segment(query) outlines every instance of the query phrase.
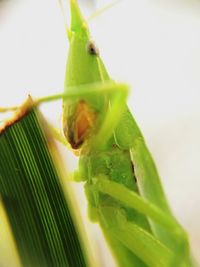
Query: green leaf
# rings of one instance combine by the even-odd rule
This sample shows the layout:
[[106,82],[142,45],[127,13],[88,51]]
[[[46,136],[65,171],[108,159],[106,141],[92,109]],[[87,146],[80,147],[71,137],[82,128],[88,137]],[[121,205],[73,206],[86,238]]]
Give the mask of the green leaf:
[[84,244],[80,235],[80,229],[77,228],[78,223],[74,221],[74,215],[70,212],[71,206],[69,201],[66,201],[65,194],[60,181],[59,172],[54,162],[54,157],[48,148],[51,143],[51,137],[43,130],[45,125],[41,123],[36,109],[23,114],[22,118],[16,118],[14,122],[3,130],[0,134],[0,193],[5,211],[12,230],[22,267],[59,267],[63,266],[84,267],[90,266],[89,261],[89,256],[84,248]]

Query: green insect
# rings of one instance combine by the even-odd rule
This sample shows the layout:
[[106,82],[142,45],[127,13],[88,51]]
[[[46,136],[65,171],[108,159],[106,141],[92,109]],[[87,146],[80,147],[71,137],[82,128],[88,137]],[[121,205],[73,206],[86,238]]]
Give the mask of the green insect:
[[39,99],[36,103],[63,98],[63,133],[73,149],[78,151],[80,156],[78,169],[73,176],[76,181],[85,181],[85,190],[88,201],[89,218],[93,221],[99,223],[119,267],[148,267],[173,267],[177,266],[186,267],[193,266],[187,235],[174,217],[169,207],[154,163],[140,130],[137,125],[126,104],[128,92],[128,86],[114,81],[110,78],[100,57],[99,52],[91,39],[88,27],[75,0],[71,0],[71,25],[68,31],[68,39],[70,45],[66,69],[65,84],[65,92],[56,96],[52,96]]
[[128,91],[128,86],[116,83],[110,78],[100,57],[97,49],[91,39],[87,24],[82,16],[76,1],[71,1],[71,26],[68,32],[70,46],[68,56],[65,81],[65,93],[75,95],[63,100],[63,132],[73,149],[78,150],[80,155],[79,168],[75,175],[75,179],[85,181],[85,190],[88,201],[90,219],[99,223],[114,254],[117,259],[118,265],[127,267],[132,266],[192,266],[188,242],[185,232],[176,221],[171,212],[164,194],[154,162],[146,146],[142,135],[134,119],[125,103]]

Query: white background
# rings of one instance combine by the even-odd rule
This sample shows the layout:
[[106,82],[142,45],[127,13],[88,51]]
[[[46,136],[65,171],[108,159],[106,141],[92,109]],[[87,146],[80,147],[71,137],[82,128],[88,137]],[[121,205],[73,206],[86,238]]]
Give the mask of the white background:
[[[94,19],[90,21],[91,32],[111,76],[117,80],[128,82],[132,89],[129,101],[129,105],[141,128],[158,167],[170,203],[174,212],[189,233],[196,258],[200,258],[200,202],[200,83],[200,2],[193,0],[172,1],[156,0],[124,0]],[[26,97],[28,93],[35,97],[61,92],[63,88],[63,84],[68,45],[64,27],[63,19],[56,0],[29,0],[11,1],[0,6],[0,106],[20,104]],[[44,114],[49,121],[60,127],[61,102],[46,104],[41,108]],[[91,1],[82,0],[86,17],[97,8],[102,6],[109,1]],[[101,246],[97,245],[101,256],[105,254]],[[84,199],[82,185],[77,189]],[[102,263],[102,265],[111,267],[111,263]],[[69,12],[65,13],[69,22]],[[5,113],[0,118],[5,118]],[[89,223],[89,228],[94,229]]]

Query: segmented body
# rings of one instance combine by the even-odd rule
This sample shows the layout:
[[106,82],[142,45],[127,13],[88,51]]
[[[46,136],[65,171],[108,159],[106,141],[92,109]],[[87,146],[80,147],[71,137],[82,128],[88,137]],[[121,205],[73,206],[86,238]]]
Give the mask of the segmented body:
[[[90,219],[94,221],[98,221],[101,225],[109,242],[111,243],[115,242],[115,246],[120,247],[120,251],[125,254],[117,260],[121,262],[122,267],[125,261],[127,266],[132,266],[133,258],[141,263],[139,259],[119,243],[115,238],[110,236],[106,229],[106,222],[110,223],[111,219],[110,216],[116,209],[125,216],[127,220],[138,222],[146,229],[150,229],[147,221],[144,216],[133,210],[125,207],[120,203],[112,198],[103,194],[93,190],[92,186],[94,178],[97,179],[102,176],[124,185],[131,190],[138,191],[134,170],[127,143],[127,148],[120,148],[117,142],[117,136],[112,135],[103,146],[96,147],[94,151],[91,145],[101,123],[102,113],[107,113],[109,106],[109,98],[104,94],[98,95],[97,96],[87,97],[87,101],[81,98],[75,101],[66,101],[63,103],[64,109],[63,117],[64,133],[74,149],[80,149],[79,170],[79,178],[86,181],[85,188],[88,201],[88,206]],[[104,82],[110,80],[105,68],[101,60],[97,49],[89,39],[89,34],[81,34],[81,30],[85,33],[86,29],[83,24],[77,35],[75,29],[72,33],[70,41],[70,47],[66,73],[65,87],[68,88],[72,86],[76,86],[98,82]],[[131,116],[128,110],[126,112],[130,118]],[[121,128],[120,121],[118,127]],[[114,255],[118,258],[119,254]],[[67,119],[65,116],[67,113]]]
[[[81,14],[76,1],[71,0],[71,27],[68,33],[70,47],[69,49],[65,80],[65,92],[68,93],[76,87],[80,90],[88,87],[91,91],[93,86],[98,90],[91,93],[87,92],[72,95],[63,101],[63,132],[71,146],[78,151],[80,156],[79,167],[76,178],[85,182],[85,189],[88,201],[90,219],[100,224],[120,267],[146,266],[159,267],[166,267],[182,262],[184,267],[188,266],[190,260],[187,237],[172,215],[164,194],[154,162],[146,146],[142,135],[134,119],[125,104],[124,100],[115,107],[120,107],[118,114],[119,118],[114,118],[115,114],[109,112],[115,102],[113,95],[117,95],[120,91],[109,94],[101,90],[109,81],[115,85],[109,76],[99,55],[99,51],[91,40],[87,25]],[[114,182],[113,186],[119,185],[118,189],[119,195],[114,198],[111,192],[107,193],[99,187],[94,187],[101,179]],[[127,188],[130,199],[137,202],[137,212],[133,206],[121,204],[126,202],[123,188]],[[138,199],[132,192],[139,193],[143,198]],[[175,226],[175,234],[169,232]],[[182,257],[184,253],[186,258],[186,263]],[[118,123],[112,125],[112,119]],[[172,254],[177,251],[178,256]],[[97,82],[102,86],[96,86]],[[155,221],[149,218],[154,217]],[[100,136],[101,132],[105,134]],[[110,129],[108,121],[111,125]]]

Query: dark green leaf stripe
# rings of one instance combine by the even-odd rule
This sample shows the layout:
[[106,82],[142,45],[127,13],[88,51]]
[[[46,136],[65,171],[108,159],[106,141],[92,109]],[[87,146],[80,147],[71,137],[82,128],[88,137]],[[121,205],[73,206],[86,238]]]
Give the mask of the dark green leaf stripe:
[[41,127],[35,111],[32,111],[18,122],[5,130],[0,136],[0,192],[12,229],[16,242],[22,263],[24,267],[61,267],[88,266],[84,249],[82,249],[81,244],[68,207],[52,157],[48,149],[46,137]]

